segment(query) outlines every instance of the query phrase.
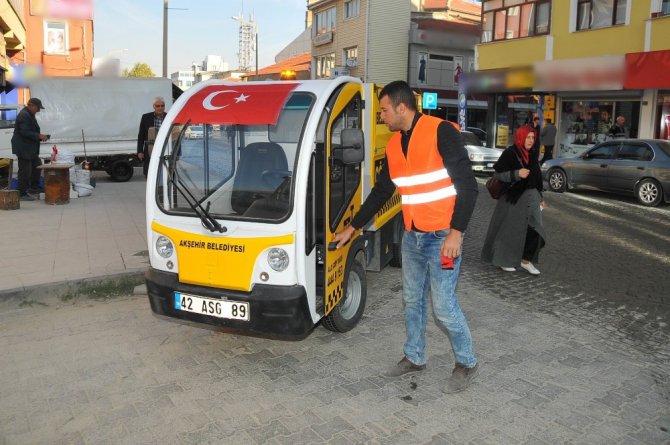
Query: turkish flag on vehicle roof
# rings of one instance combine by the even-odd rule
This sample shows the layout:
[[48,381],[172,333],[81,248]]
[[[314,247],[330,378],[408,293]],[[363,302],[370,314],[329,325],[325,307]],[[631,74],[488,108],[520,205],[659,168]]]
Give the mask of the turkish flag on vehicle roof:
[[193,124],[232,124],[249,125],[276,124],[280,112],[287,99],[288,95],[297,87],[298,83],[268,83],[270,84],[234,85],[214,85],[206,87],[199,91],[189,98],[177,115],[173,122],[184,124],[190,119]]

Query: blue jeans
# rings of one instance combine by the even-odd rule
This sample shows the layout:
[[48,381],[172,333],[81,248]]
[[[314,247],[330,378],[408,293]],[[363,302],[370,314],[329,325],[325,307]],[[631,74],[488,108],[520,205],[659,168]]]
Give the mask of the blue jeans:
[[441,268],[441,245],[450,230],[441,230],[434,232],[422,232],[405,231],[402,243],[403,300],[405,309],[406,341],[403,350],[406,357],[414,364],[421,365],[426,364],[425,349],[425,333],[429,311],[428,296],[429,290],[432,296],[433,309],[438,322],[447,333],[457,363],[470,367],[474,366],[477,361],[472,349],[472,339],[468,326],[457,299],[455,292],[458,280],[461,257],[454,259],[454,270],[446,270]]

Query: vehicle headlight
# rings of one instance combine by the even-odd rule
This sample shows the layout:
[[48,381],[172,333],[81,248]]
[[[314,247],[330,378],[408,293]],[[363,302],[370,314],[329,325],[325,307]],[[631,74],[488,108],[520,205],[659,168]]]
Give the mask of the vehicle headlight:
[[478,154],[472,154],[469,156],[471,161],[480,162],[482,162],[484,159],[484,155]]
[[284,249],[280,248],[273,248],[269,250],[267,258],[269,266],[275,271],[280,272],[284,270],[288,267],[289,263],[289,258],[288,254]]
[[174,248],[173,244],[167,237],[163,236],[159,236],[156,241],[156,250],[159,255],[164,258],[168,258],[172,256],[174,252]]

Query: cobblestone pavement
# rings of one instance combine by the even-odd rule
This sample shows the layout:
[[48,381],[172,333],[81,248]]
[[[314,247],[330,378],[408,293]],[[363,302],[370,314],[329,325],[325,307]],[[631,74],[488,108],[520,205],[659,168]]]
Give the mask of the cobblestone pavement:
[[[384,378],[380,373],[401,358],[404,329],[400,296],[402,282],[397,268],[369,274],[368,306],[362,322],[351,332],[337,335],[319,327],[302,341],[283,341],[226,334],[152,317],[146,297],[62,300],[50,297],[35,302],[0,302],[0,413],[0,444],[311,444],[315,443],[430,444],[670,444],[670,364],[665,295],[658,295],[667,287],[667,228],[656,233],[639,221],[615,223],[612,218],[642,215],[641,220],[667,221],[667,209],[635,209],[626,202],[610,201],[581,208],[593,195],[547,195],[549,207],[545,212],[550,241],[540,266],[540,278],[521,273],[506,274],[479,262],[478,253],[493,205],[483,193],[466,244],[459,296],[470,325],[482,370],[474,386],[459,394],[445,395],[440,391],[454,363],[446,336],[430,321],[428,329],[428,369],[412,377]],[[641,269],[617,267],[615,261],[629,255]],[[655,276],[659,287],[642,283],[649,276]],[[621,240],[599,246],[605,236]],[[651,251],[656,261],[643,262]],[[593,212],[612,213],[599,219]]]

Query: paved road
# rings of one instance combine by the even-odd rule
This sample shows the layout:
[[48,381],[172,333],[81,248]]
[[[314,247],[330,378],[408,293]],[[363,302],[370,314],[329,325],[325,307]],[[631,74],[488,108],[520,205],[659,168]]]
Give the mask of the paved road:
[[646,208],[639,205],[632,198],[587,191],[559,194],[546,192],[545,197],[548,207],[543,214],[549,242],[540,258],[541,276],[535,279],[520,271],[503,280],[499,271],[478,261],[478,256],[494,206],[486,191],[481,189],[479,202],[469,231],[466,248],[471,254],[465,258],[465,274],[473,274],[504,298],[512,299],[532,310],[558,314],[573,318],[576,323],[591,324],[605,336],[616,335],[647,350],[660,362],[670,362],[670,272],[670,205],[655,208]]
[[[400,358],[404,334],[400,297],[401,282],[398,271],[391,268],[369,276],[368,307],[360,326],[346,334],[333,334],[319,327],[303,341],[280,341],[224,334],[152,317],[145,297],[123,296],[109,299],[43,300],[30,304],[0,303],[0,413],[0,444],[256,444],[367,443],[384,444],[670,444],[670,368],[666,306],[654,298],[667,282],[667,238],[657,237],[642,223],[617,222],[622,218],[667,220],[667,206],[657,211],[637,208],[625,201],[606,200],[604,205],[589,203],[594,195],[547,195],[546,223],[551,236],[539,278],[520,272],[509,275],[478,262],[478,252],[493,204],[483,193],[468,238],[459,295],[471,325],[482,370],[479,381],[464,393],[446,396],[440,390],[454,362],[443,333],[430,321],[428,331],[428,369],[416,376],[388,380],[379,373]],[[624,269],[608,260],[627,257],[653,272]],[[643,284],[644,276],[659,276],[658,287]],[[610,234],[621,241],[604,244]],[[650,252],[657,252],[657,262],[650,260]]]

